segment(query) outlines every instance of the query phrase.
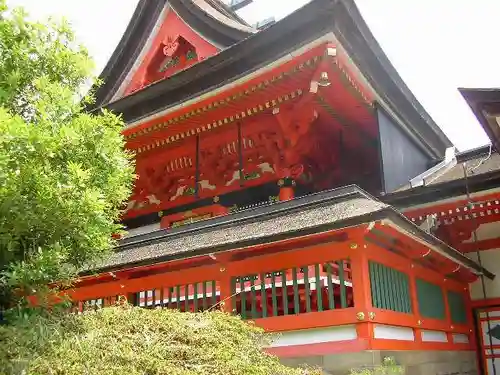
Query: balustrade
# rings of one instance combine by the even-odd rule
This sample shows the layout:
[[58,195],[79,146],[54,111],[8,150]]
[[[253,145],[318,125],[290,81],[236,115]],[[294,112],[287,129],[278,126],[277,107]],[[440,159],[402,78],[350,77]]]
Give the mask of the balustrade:
[[[400,256],[373,245],[358,246],[354,243],[332,243],[294,250],[247,257],[241,260],[228,257],[214,260],[214,264],[148,276],[132,280],[118,281],[108,287],[108,295],[91,297],[76,303],[74,310],[78,312],[111,305],[116,302],[119,295],[125,295],[130,303],[145,308],[168,308],[188,312],[200,312],[217,308],[253,321],[269,331],[289,331],[338,326],[357,327],[357,340],[365,340],[367,347],[389,349],[408,348],[459,349],[468,350],[473,343],[472,327],[467,284],[440,275]],[[394,326],[406,332],[407,338],[391,337]],[[90,296],[88,289],[79,294]],[[75,289],[74,297],[78,298],[79,290]],[[460,343],[456,342],[456,337],[460,337]]]

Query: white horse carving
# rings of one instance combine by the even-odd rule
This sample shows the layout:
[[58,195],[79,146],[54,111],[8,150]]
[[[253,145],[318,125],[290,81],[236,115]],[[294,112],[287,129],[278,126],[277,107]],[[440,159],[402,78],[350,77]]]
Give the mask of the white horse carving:
[[210,184],[209,180],[203,180],[198,182],[202,190],[208,189],[209,190],[214,190],[216,189],[216,185],[214,185]]
[[232,179],[226,183],[226,186],[230,186],[231,185],[236,181],[240,179],[240,171],[238,170],[236,171],[234,171],[233,174]]
[[161,204],[161,201],[158,199],[157,198],[153,193],[152,195],[149,195],[145,197],[148,199],[150,205],[154,204],[159,205]]
[[136,204],[136,200],[131,200],[133,201],[129,201],[125,210],[124,209],[124,213],[126,213],[134,208],[135,204]]
[[176,194],[170,198],[170,201],[174,201],[175,200],[179,197],[183,195],[187,188],[187,186],[185,185],[181,186],[179,186],[176,191]]
[[275,171],[270,164],[270,163],[265,162],[258,165],[258,166],[262,173],[270,173],[274,174],[275,172]]

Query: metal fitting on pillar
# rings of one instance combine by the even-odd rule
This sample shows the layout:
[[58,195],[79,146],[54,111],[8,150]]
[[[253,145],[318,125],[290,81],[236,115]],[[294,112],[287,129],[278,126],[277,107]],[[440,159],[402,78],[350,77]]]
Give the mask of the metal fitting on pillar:
[[290,200],[294,198],[294,188],[296,184],[295,180],[289,177],[284,177],[286,178],[283,178],[278,181],[278,185],[280,188],[279,196],[279,200],[282,201]]

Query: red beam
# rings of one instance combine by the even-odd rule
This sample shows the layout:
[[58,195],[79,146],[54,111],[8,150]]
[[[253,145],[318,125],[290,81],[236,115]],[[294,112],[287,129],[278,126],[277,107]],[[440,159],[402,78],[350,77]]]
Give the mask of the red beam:
[[494,238],[490,239],[480,240],[476,242],[464,243],[458,245],[458,250],[459,250],[464,253],[474,252],[500,248],[500,238]]
[[[482,211],[489,209],[500,208],[500,192],[496,192],[494,193],[488,194],[471,198],[471,202],[475,204],[473,208],[464,212],[463,208],[469,204],[469,200],[465,199],[459,199],[452,202],[441,204],[435,204],[437,205],[412,210],[411,208],[405,211],[405,216],[410,219],[414,218],[417,219],[420,217],[426,217],[427,215],[438,214],[438,220],[442,217],[461,215],[477,211],[477,210]],[[455,212],[458,207],[460,209],[460,213]],[[491,202],[491,206],[487,206],[487,202]],[[483,207],[479,206],[483,203]],[[452,211],[450,215],[450,210]]]
[[[323,44],[306,52],[300,56],[252,79],[242,84],[229,89],[190,106],[184,107],[163,117],[153,119],[142,124],[136,127],[124,130],[124,135],[128,135],[164,122],[170,118],[183,115],[192,111],[193,109],[205,107],[215,102],[225,102],[225,98],[230,98],[234,95],[246,90],[251,90],[253,86],[257,86],[262,83],[268,80],[270,85],[275,86],[275,80],[272,78],[287,72],[297,66],[316,56],[322,56],[327,44]],[[206,115],[211,112],[207,111],[201,116],[197,116],[189,120],[197,120],[202,122]],[[213,109],[217,112],[217,106]],[[241,98],[246,98],[246,95]],[[179,122],[180,123],[186,120]]]
[[[399,239],[399,243],[388,243],[392,246],[398,250],[410,260],[417,261],[420,259],[425,259],[425,255],[431,250],[412,238],[396,230],[395,228],[388,226],[377,225],[376,228],[395,239]],[[450,273],[454,273],[457,278],[462,281],[467,281],[474,274],[469,270],[462,267],[462,272],[456,272],[457,268],[457,263],[446,257],[436,252],[431,252],[435,263],[433,263],[436,268],[443,276]],[[382,238],[381,244],[387,245],[388,241],[386,241]],[[380,241],[380,236],[376,238]]]
[[310,328],[315,328],[313,329],[342,325],[354,324],[357,322],[356,313],[359,311],[353,307],[325,311],[321,312],[321,319],[318,319],[317,312],[304,313],[255,319],[254,321],[256,325],[270,332],[284,332],[292,330],[302,330]]

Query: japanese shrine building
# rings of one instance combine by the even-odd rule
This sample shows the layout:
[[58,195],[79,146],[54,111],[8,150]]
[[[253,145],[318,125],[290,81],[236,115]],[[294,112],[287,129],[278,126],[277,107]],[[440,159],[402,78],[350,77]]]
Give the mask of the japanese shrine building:
[[[494,275],[499,272],[500,168],[500,129],[493,119],[500,111],[500,99],[495,106],[474,90],[461,91],[491,136],[493,146],[459,153],[408,89],[377,43],[352,0],[315,0],[281,20],[257,31],[220,0],[141,0],[120,42],[102,74],[105,83],[97,90],[97,101],[90,111],[106,108],[122,115],[126,123],[123,133],[129,149],[135,152],[138,180],[122,219],[128,231],[109,260],[82,275],[81,280],[70,293],[79,309],[109,305],[121,294],[138,306],[200,311],[218,307],[282,335],[268,350],[292,365],[304,363],[320,365],[328,372],[342,374],[355,366],[379,364],[383,357],[393,356],[413,374],[496,374],[495,357],[500,350],[500,326],[495,318],[500,310],[500,286]],[[486,101],[491,111],[485,114],[483,106]]]

